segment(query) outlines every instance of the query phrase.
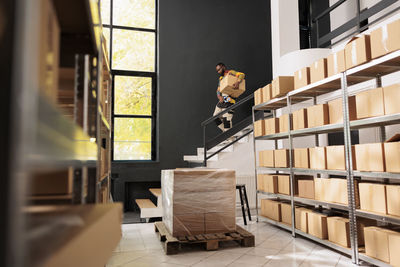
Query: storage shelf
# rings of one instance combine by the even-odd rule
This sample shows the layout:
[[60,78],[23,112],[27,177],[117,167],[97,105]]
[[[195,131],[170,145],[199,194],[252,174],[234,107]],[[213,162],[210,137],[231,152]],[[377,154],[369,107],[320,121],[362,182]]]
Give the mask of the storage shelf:
[[268,196],[281,199],[287,200],[291,200],[291,196],[289,195],[278,194],[266,192],[258,190],[257,193]]
[[400,173],[379,172],[366,172],[354,171],[353,174],[353,176],[367,177],[373,178],[377,178],[386,179],[386,178],[391,179],[400,179]]
[[379,214],[361,210],[359,209],[356,210],[356,215],[360,217],[371,219],[387,223],[391,223],[395,224],[400,225],[400,217],[393,216],[391,215]]
[[275,140],[288,138],[288,134],[287,132],[285,133],[280,133],[268,135],[263,136],[255,137],[255,140]]
[[372,264],[376,266],[383,267],[391,267],[393,266],[389,264],[374,258],[370,257],[363,253],[359,253],[359,259],[365,262]]
[[312,97],[324,94],[341,89],[341,79],[340,81],[342,74],[340,73],[335,75],[334,75],[317,82],[313,83],[301,88],[292,91],[287,94],[291,97],[291,98],[295,96],[305,96]]
[[376,117],[352,121],[350,123],[350,128],[353,129],[358,129],[376,127],[385,126],[389,125],[400,124],[400,114],[393,114],[391,115],[387,115]]
[[260,215],[259,214],[258,219],[261,222],[265,222],[279,227],[284,229],[288,231],[292,231],[292,227],[289,225],[284,224],[280,222],[275,221],[266,217],[262,215]]
[[264,167],[259,167],[261,166],[257,167],[257,170],[267,171],[271,171],[275,172],[277,171],[286,173],[290,173],[290,168],[280,168]]
[[103,176],[97,183],[99,187],[103,186],[103,184],[105,184],[108,180],[109,175],[107,174],[105,175],[103,175]]
[[349,210],[348,206],[341,204],[326,202],[316,200],[312,199],[303,198],[295,196],[294,199],[295,202],[297,202],[309,205],[318,205],[322,206],[326,208],[332,208],[340,210],[347,211]]
[[103,112],[100,106],[99,106],[98,110],[99,114],[100,117],[101,115],[101,120],[108,130],[110,130],[110,126],[109,122],[108,122],[106,117],[105,117]]
[[297,168],[293,168],[293,172],[299,174],[321,174],[334,175],[343,176],[347,176],[347,172],[346,171],[336,170],[323,170],[307,169]]

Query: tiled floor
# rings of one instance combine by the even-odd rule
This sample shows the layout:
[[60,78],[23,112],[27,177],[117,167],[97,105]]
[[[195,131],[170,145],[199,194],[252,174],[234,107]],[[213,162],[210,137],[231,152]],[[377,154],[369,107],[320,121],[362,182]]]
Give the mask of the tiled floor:
[[[217,251],[205,251],[200,247],[188,248],[177,255],[166,256],[155,232],[153,223],[147,224],[133,224],[123,225],[123,237],[106,267],[126,266],[129,267],[152,267],[193,266],[197,267],[204,266],[210,267],[217,266],[238,266],[242,267],[259,266],[280,266],[285,267],[300,266],[304,267],[313,266],[335,266],[339,267],[352,266],[351,260],[349,258],[301,237],[293,238],[290,233],[279,229],[266,223],[260,223],[252,222],[245,228],[255,234],[256,246],[252,248],[243,248],[234,243],[227,243]],[[237,224],[242,224],[239,220]]]

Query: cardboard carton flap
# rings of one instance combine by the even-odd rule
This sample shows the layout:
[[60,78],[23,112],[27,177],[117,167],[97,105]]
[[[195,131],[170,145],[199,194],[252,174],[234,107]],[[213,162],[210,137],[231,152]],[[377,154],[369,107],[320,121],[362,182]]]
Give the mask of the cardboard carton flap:
[[400,141],[400,134],[396,134],[390,138],[384,142],[396,142]]

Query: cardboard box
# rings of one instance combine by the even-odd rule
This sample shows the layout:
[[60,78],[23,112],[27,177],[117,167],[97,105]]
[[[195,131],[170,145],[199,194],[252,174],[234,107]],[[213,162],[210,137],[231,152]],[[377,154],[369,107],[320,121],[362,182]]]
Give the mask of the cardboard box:
[[299,197],[313,199],[315,198],[315,191],[314,184],[314,180],[298,180],[298,187]]
[[262,88],[259,89],[254,92],[254,105],[258,105],[262,103],[263,103],[263,97],[262,92],[263,94]]
[[259,151],[259,166],[262,167],[275,167],[274,150],[267,150],[263,151]]
[[371,56],[373,59],[382,56],[386,54],[400,49],[400,40],[398,34],[400,30],[400,20],[397,20],[387,25],[385,25],[371,32],[370,38],[371,40]]
[[264,136],[265,134],[265,125],[264,120],[259,120],[254,123],[254,135],[255,137]]
[[358,244],[359,246],[363,246],[365,245],[364,228],[366,227],[373,226],[377,226],[377,221],[375,220],[358,217],[357,218],[357,228]]
[[289,150],[287,149],[280,149],[274,151],[274,155],[275,167],[278,168],[288,168],[289,166]]
[[231,232],[236,230],[236,221],[232,220],[232,213],[230,212],[217,212],[213,213],[205,213],[205,232],[206,234],[211,233],[226,233]]
[[315,61],[310,67],[310,82],[313,83],[317,82],[326,78],[327,76],[327,60],[326,58],[322,58],[322,59]]
[[384,143],[384,152],[385,166],[386,172],[399,173],[400,171],[400,142],[396,141],[398,142],[388,142]]
[[323,182],[323,178],[315,178],[314,181],[314,189],[315,199],[321,201],[325,201],[325,187]]
[[265,192],[264,184],[265,176],[267,175],[263,174],[257,174],[257,190]]
[[383,214],[387,214],[387,206],[386,189],[386,185],[382,184],[372,183],[359,183],[360,207],[361,210],[369,211],[371,212]]
[[[374,226],[370,227],[365,227],[364,229],[365,245],[366,255],[378,259],[387,263],[391,262],[390,261],[389,244],[389,235],[398,235],[398,233],[390,230]],[[396,253],[398,255],[398,247]]]
[[291,212],[292,212],[291,204],[289,203],[281,203],[281,219],[282,223],[289,225],[292,225],[292,216]]
[[294,90],[294,77],[292,76],[279,76],[272,81],[272,98],[280,97],[285,95],[289,92],[293,90]]
[[278,179],[277,175],[265,175],[264,180],[264,185],[263,185],[265,192],[277,194],[275,193],[278,193]]
[[310,164],[310,168],[313,169],[322,170],[326,169],[326,148],[324,147],[312,147],[314,148],[309,148]]
[[279,202],[267,199],[261,199],[261,215],[276,221],[280,222],[281,220],[281,203]]
[[295,111],[292,114],[293,130],[296,130],[308,128],[307,111],[307,109],[303,109]]
[[350,237],[349,224],[349,220],[348,218],[338,217],[328,217],[327,220],[328,236],[328,240],[334,243],[341,245],[341,246],[350,248]]
[[310,166],[309,153],[308,148],[296,148],[298,149],[294,149],[294,167],[297,168],[303,168],[307,169],[311,167]]
[[288,133],[289,131],[289,114],[285,114],[278,118],[279,120],[279,132],[282,133]]
[[[329,183],[324,192],[328,192],[326,201],[341,204],[348,205],[348,194],[347,179],[345,178],[330,178],[328,182]],[[355,198],[356,206],[360,205],[359,204],[359,198],[357,197]],[[355,190],[356,196],[358,191],[357,188],[356,190],[358,182],[357,184],[355,180]]]
[[[334,124],[343,123],[343,115],[342,102],[342,98],[339,98],[332,101],[328,102],[329,116],[329,124]],[[356,105],[356,101],[355,96],[349,96],[348,100],[349,108],[349,117],[350,121],[358,119],[357,118]]]
[[370,117],[383,116],[385,113],[384,105],[383,88],[380,87],[362,92],[356,95],[356,107],[357,119],[369,118]]
[[262,88],[262,99],[263,101],[261,102],[265,103],[271,100],[272,99],[271,94],[272,96],[272,85],[270,84],[267,85]]
[[57,171],[42,173],[37,173],[32,176],[32,180],[30,189],[29,194],[32,195],[68,195],[73,193],[73,181],[74,176],[73,167],[63,171]]
[[400,266],[400,252],[399,254],[400,248],[400,233],[396,233],[391,233],[388,240],[389,242],[389,249],[390,261],[389,263],[393,266]]
[[279,133],[279,119],[277,118],[272,118],[264,120],[265,126],[265,135],[269,135],[277,133]]
[[308,233],[308,213],[312,211],[311,210],[304,208],[300,207],[296,207],[295,210],[295,228],[300,230],[305,233]]
[[278,175],[278,193],[288,195],[290,195],[290,176],[288,175]]
[[338,51],[338,52],[330,54],[327,59],[327,76],[329,77],[334,75],[345,71],[346,70],[345,59],[345,51],[343,50]]
[[361,144],[355,145],[356,165],[357,170],[360,171],[385,172],[385,165],[384,144],[380,143],[374,143],[372,144]]
[[371,59],[371,55],[370,36],[368,35],[361,35],[363,36],[353,38],[345,47],[345,56],[346,70],[367,62]]
[[298,89],[307,86],[309,83],[310,85],[310,69],[309,67],[305,67],[295,72],[294,79],[294,89]]
[[389,215],[400,216],[400,185],[386,185],[387,208],[387,211]]
[[[343,145],[338,145],[340,146],[328,146],[326,147],[327,167],[328,170],[346,170],[345,154],[345,150]],[[352,157],[353,169],[357,169],[356,162],[355,148],[356,147],[352,146]]]
[[312,235],[321,239],[326,239],[328,238],[327,217],[326,215],[314,212],[308,212],[308,232],[311,236]]
[[232,97],[236,98],[238,97],[245,92],[246,88],[246,84],[245,80],[241,80],[243,81],[240,83],[238,88],[236,89],[233,88],[233,84],[237,82],[238,78],[236,76],[229,74],[228,74],[221,80],[220,81],[219,87],[219,91],[224,94],[226,94]]
[[400,113],[400,106],[398,103],[398,99],[400,99],[400,84],[394,84],[392,85],[387,87],[383,87],[384,105],[384,109],[385,115],[394,114]]
[[329,109],[327,104],[318,104],[320,105],[315,105],[307,108],[307,117],[308,127],[311,128],[325,125],[329,124]]

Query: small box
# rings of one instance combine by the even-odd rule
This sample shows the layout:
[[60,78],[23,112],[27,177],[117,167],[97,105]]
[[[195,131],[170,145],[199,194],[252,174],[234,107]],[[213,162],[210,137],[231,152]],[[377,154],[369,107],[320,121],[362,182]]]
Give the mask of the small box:
[[314,181],[315,199],[321,201],[326,201],[324,200],[325,196],[325,189],[324,184],[322,180],[324,179],[322,178],[314,178]]
[[338,146],[328,146],[326,147],[327,167],[328,170],[344,170],[346,169],[345,158],[345,152],[343,144]]
[[[348,194],[347,179],[343,178],[344,179],[338,178],[331,178],[326,180],[325,183],[326,201],[345,205],[348,205]],[[356,197],[355,201],[357,207],[359,204],[359,199],[360,198]],[[357,195],[358,189],[356,181],[355,182],[355,189],[356,195]]]
[[265,126],[265,135],[269,135],[277,133],[279,133],[279,119],[277,118],[272,118],[264,120]]
[[292,114],[293,126],[293,130],[296,130],[308,128],[307,111],[307,109],[302,109],[300,110],[294,111]]
[[311,128],[325,125],[329,124],[329,109],[327,104],[318,104],[320,105],[315,105],[307,108],[307,117],[308,127]]
[[344,72],[346,68],[345,61],[345,51],[343,50],[338,51],[338,52],[330,54],[327,59],[327,76],[329,77],[339,73]]
[[389,246],[389,235],[397,235],[398,233],[390,230],[374,226],[369,227],[365,227],[364,229],[365,245],[366,255],[378,259],[387,263],[391,262],[390,261]]
[[292,216],[291,212],[292,212],[291,204],[289,203],[281,203],[281,219],[282,223],[289,225],[292,225]]
[[299,197],[303,198],[314,199],[315,197],[314,184],[314,180],[298,180],[298,187]]
[[274,151],[274,155],[275,167],[278,168],[288,168],[289,166],[289,150],[287,149],[280,149]]
[[271,94],[272,96],[272,85],[270,84],[267,85],[262,88],[262,102],[265,103],[271,100],[272,99]]
[[387,206],[386,189],[386,185],[382,184],[372,183],[359,183],[360,206],[360,209],[363,210],[383,214],[387,214]]
[[293,90],[294,90],[294,77],[292,76],[280,76],[278,77],[272,81],[272,98],[280,97],[285,95],[289,92]]
[[265,192],[264,185],[265,176],[267,175],[264,174],[257,174],[257,189],[258,191],[262,191]]
[[363,36],[353,38],[350,43],[348,43],[345,47],[345,56],[346,70],[350,69],[361,64],[368,62],[371,58],[370,36],[368,35],[361,35]]
[[288,175],[278,175],[278,193],[288,195],[290,195],[290,176]]
[[326,239],[328,238],[327,217],[326,215],[318,213],[312,212],[308,212],[308,232],[311,236],[312,235],[321,239]]
[[384,143],[384,152],[385,166],[386,172],[399,173],[400,171],[400,142],[396,141],[398,142],[388,142]]
[[387,208],[387,210],[389,215],[400,216],[400,185],[386,185]]
[[309,83],[310,85],[310,69],[309,67],[305,67],[295,72],[294,79],[294,89],[298,89],[307,86]]
[[288,133],[289,131],[289,114],[285,114],[278,118],[279,120],[279,132],[282,133]]
[[386,54],[400,49],[400,40],[398,34],[400,30],[400,20],[397,20],[387,25],[385,25],[371,32],[370,38],[371,40],[371,55],[372,59],[382,56]]
[[259,89],[254,92],[254,105],[258,105],[264,102],[261,101],[263,101],[262,88]]
[[300,207],[296,207],[295,210],[295,228],[300,230],[305,233],[308,233],[308,213],[312,211],[311,210],[304,208]]
[[266,150],[264,151],[259,151],[259,166],[262,167],[275,167],[274,152],[274,150]]
[[374,89],[369,90],[356,94],[356,107],[357,119],[362,119],[371,117],[382,116],[385,114],[383,88],[379,87]]
[[264,136],[265,134],[265,125],[264,120],[259,120],[254,123],[254,135],[255,137]]
[[62,171],[57,171],[42,173],[37,173],[33,174],[29,194],[32,195],[68,195],[73,193],[73,168],[69,168],[68,170]]
[[384,144],[380,143],[374,143],[372,144],[361,144],[355,145],[356,165],[357,170],[360,171],[385,172],[385,165]]
[[294,167],[297,168],[302,168],[306,169],[310,168],[310,165],[309,152],[308,148],[297,148],[299,149],[294,149]]
[[237,82],[238,78],[236,76],[229,74],[228,73],[221,81],[220,79],[219,91],[224,94],[226,94],[232,97],[236,98],[238,97],[245,92],[245,80],[241,80],[243,81],[240,83],[238,88],[236,89],[233,88],[233,84]]
[[400,252],[400,233],[396,232],[395,233],[391,233],[389,236],[389,249],[390,261],[389,263],[393,266],[400,266],[400,255],[399,250]]
[[313,83],[317,82],[326,78],[327,76],[327,60],[325,57],[314,62],[310,67],[310,82]]
[[281,220],[281,203],[276,201],[268,200],[270,199],[261,199],[261,215],[271,219],[275,221],[280,222]]
[[312,147],[314,148],[309,148],[310,162],[310,168],[313,169],[322,170],[326,169],[326,151],[325,147]]
[[383,87],[384,105],[384,111],[385,115],[395,114],[400,113],[400,106],[398,102],[398,99],[400,99],[400,84],[395,84],[387,87]]
[[[328,102],[329,116],[329,124],[334,124],[343,123],[343,115],[342,102],[342,98],[339,98],[332,101]],[[351,96],[348,98],[349,112],[349,117],[350,121],[355,120],[357,119],[356,104],[355,96]]]
[[344,247],[350,247],[350,239],[349,224],[349,220],[348,218],[338,217],[328,217],[327,219],[328,237],[329,241],[340,245]]
[[275,194],[278,193],[278,177],[275,175],[265,175],[264,178],[264,185],[263,183],[264,192],[273,193]]

